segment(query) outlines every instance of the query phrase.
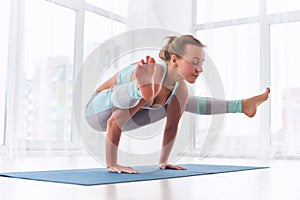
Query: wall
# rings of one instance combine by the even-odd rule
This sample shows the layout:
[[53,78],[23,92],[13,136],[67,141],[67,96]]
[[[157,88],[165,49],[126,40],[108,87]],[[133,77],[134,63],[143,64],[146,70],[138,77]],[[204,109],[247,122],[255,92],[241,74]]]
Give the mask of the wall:
[[160,28],[169,29],[181,33],[192,33],[192,0],[180,1],[182,0],[129,0],[128,17],[128,29],[130,30],[140,28]]

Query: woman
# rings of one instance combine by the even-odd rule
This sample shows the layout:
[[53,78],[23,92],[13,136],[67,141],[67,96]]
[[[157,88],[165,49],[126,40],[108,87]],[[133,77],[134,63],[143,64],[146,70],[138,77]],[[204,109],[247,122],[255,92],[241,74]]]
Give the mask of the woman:
[[108,171],[122,173],[138,173],[138,171],[130,167],[122,166],[117,163],[117,157],[118,147],[122,131],[135,129],[152,123],[166,117],[162,148],[159,163],[160,169],[171,169],[184,170],[185,168],[167,163],[177,132],[178,124],[183,112],[186,111],[198,114],[212,114],[242,112],[251,117],[255,115],[257,106],[268,98],[269,89],[264,93],[246,100],[228,101],[219,100],[208,98],[202,98],[193,96],[189,97],[186,82],[195,83],[200,73],[203,71],[202,66],[204,59],[204,45],[194,37],[190,35],[183,35],[179,37],[169,37],[166,45],[160,51],[159,56],[164,62],[156,63],[154,59],[148,57],[140,63],[131,65],[123,69],[112,77],[98,88],[86,108],[86,118],[91,127],[100,131],[107,131],[106,140],[106,162]]

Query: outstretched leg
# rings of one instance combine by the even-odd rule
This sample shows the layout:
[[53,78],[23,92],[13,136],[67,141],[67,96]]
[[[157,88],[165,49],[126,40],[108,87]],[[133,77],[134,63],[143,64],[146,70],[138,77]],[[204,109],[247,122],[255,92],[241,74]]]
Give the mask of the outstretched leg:
[[187,107],[186,105],[185,111],[201,115],[210,115],[228,113],[241,113],[242,111],[242,100],[225,100],[212,98],[206,97],[190,96],[188,100]]
[[185,111],[190,112],[195,114],[206,115],[222,114],[227,113],[243,113],[252,118],[255,114],[258,106],[262,103],[267,100],[269,96],[270,90],[268,87],[265,92],[259,95],[249,98],[241,100],[224,100],[204,97],[190,96]]

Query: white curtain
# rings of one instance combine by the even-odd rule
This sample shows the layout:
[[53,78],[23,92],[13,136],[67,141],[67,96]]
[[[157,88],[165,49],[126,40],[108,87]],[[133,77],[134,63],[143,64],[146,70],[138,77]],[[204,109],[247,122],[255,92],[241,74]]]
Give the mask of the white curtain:
[[10,1],[2,1],[0,4],[0,25],[1,29],[0,44],[1,42],[0,49],[0,146],[4,146],[5,135],[4,133],[5,129],[5,101],[6,81],[7,67],[8,47],[9,33],[10,11]]
[[297,111],[299,107],[299,91],[300,83],[297,75],[300,70],[296,67],[299,63],[296,55],[299,50],[299,40],[298,36],[300,29],[300,1],[274,1],[269,0],[255,1],[245,0],[241,1],[233,0],[227,1],[215,0],[211,1],[205,0],[196,0],[196,35],[208,46],[207,51],[217,66],[223,80],[227,99],[245,98],[263,92],[267,86],[271,86],[271,97],[268,102],[259,107],[257,115],[252,119],[239,115],[226,115],[226,121],[221,139],[213,152],[214,155],[221,156],[246,157],[274,156],[284,155],[289,156],[299,156],[299,127],[295,121],[299,121]]
[[[296,0],[281,1],[277,0],[190,0],[186,1],[174,0],[144,0],[115,1],[78,0],[74,1],[56,0],[11,0],[0,3],[1,48],[0,90],[0,145],[14,152],[26,152],[33,149],[47,151],[79,148],[76,136],[72,134],[71,103],[73,78],[79,66],[96,47],[107,39],[119,33],[140,28],[158,28],[167,29],[180,33],[193,33],[207,46],[206,51],[214,63],[221,77],[225,89],[226,99],[237,99],[249,97],[264,91],[267,86],[271,86],[271,96],[268,102],[259,107],[257,115],[250,119],[242,114],[228,114],[218,143],[212,150],[211,156],[256,157],[272,155],[299,156],[300,135],[299,120],[299,105],[300,87],[298,54],[300,46],[299,36],[300,32],[300,3]],[[197,116],[196,135],[206,134],[211,120],[211,116]],[[199,79],[195,87],[196,94],[202,96],[211,96],[203,80]],[[148,53],[156,57],[156,52],[139,52],[130,58],[125,58],[127,62],[136,60]],[[196,149],[201,147],[201,141],[197,141],[194,146]]]
[[1,105],[0,128],[0,144],[13,155],[27,155],[30,151],[43,152],[48,155],[55,151],[69,151],[81,149],[77,135],[73,133],[72,114],[72,97],[73,83],[76,72],[87,55],[99,44],[113,35],[126,30],[125,21],[128,1],[108,0],[104,4],[100,5],[92,1],[86,2],[82,0],[71,1],[55,0],[9,0],[1,3],[1,35],[1,80],[0,85],[1,89],[0,98]]

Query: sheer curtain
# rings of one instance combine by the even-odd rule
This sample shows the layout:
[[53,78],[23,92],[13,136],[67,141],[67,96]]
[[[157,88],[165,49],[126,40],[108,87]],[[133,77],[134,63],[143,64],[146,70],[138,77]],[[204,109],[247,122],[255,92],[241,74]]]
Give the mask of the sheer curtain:
[[[106,0],[104,1],[90,0],[86,0],[86,4],[88,9],[85,10],[84,33],[84,61],[90,53],[99,45],[103,42],[111,37],[123,32],[127,30],[127,26],[126,22],[127,20],[128,0],[114,0],[110,1]],[[118,15],[119,17],[114,18],[114,15]],[[106,13],[107,10],[111,13]]]
[[300,31],[300,21],[296,22],[288,22],[280,24],[275,24],[271,26],[271,43],[271,59],[272,73],[271,78],[272,86],[277,89],[272,94],[272,118],[272,124],[271,129],[272,133],[271,142],[273,146],[274,154],[288,156],[299,156],[300,152],[300,128],[299,123],[300,117],[299,113],[300,109],[300,81],[298,75],[300,73],[298,56],[300,41],[299,37]]
[[[0,145],[7,147],[12,155],[27,155],[36,152],[40,155],[46,154],[50,155],[54,152],[70,152],[82,149],[77,136],[73,131],[72,116],[72,95],[74,76],[88,54],[99,44],[113,35],[125,31],[127,1],[110,0],[102,1],[106,4],[96,4],[100,1],[91,1],[77,0],[73,1],[55,0],[12,0],[1,3],[1,37],[1,57],[0,108],[1,112],[0,121]],[[12,17],[11,22],[8,17]],[[8,62],[4,59],[8,57]]]
[[[296,122],[299,117],[297,113],[299,106],[299,79],[297,78],[299,61],[295,58],[299,48],[299,38],[295,35],[299,35],[300,27],[300,2],[295,0],[283,1],[264,0],[260,1],[244,0],[240,1],[236,0],[225,1],[217,0],[195,0],[195,30],[197,37],[207,45],[207,52],[215,63],[222,78],[226,94],[226,99],[236,99],[249,97],[264,91],[267,86],[271,86],[271,97],[268,102],[259,107],[258,112],[255,117],[250,119],[242,115],[226,115],[226,122],[223,129],[222,136],[213,152],[215,156],[252,157],[259,157],[263,155],[271,155],[275,156],[282,155],[295,156],[299,155],[299,127]],[[203,128],[199,127],[199,132],[203,131]]]
[[6,111],[5,105],[6,103],[5,98],[6,94],[5,90],[6,86],[7,62],[8,52],[9,28],[10,18],[10,1],[1,1],[0,6],[0,25],[1,29],[0,42],[0,91],[0,147],[4,145],[5,143],[4,139],[5,137],[5,109]]
[[[300,141],[298,120],[300,88],[297,53],[300,49],[299,33],[300,27],[300,4],[298,0],[281,1],[277,0],[190,0],[183,3],[179,0],[149,0],[145,1],[133,0],[128,1],[120,0],[76,0],[72,1],[60,0],[11,0],[0,2],[0,25],[1,29],[0,42],[0,145],[7,148],[12,152],[26,153],[33,150],[49,152],[56,150],[63,151],[81,148],[72,130],[71,99],[74,76],[82,63],[94,48],[107,39],[121,32],[138,28],[159,28],[168,29],[182,33],[193,33],[207,46],[206,51],[215,64],[222,79],[226,94],[226,99],[246,98],[264,91],[265,87],[270,86],[272,90],[270,100],[261,106],[255,118],[250,119],[241,114],[236,115],[230,114],[226,115],[226,122],[220,139],[212,154],[216,156],[251,157],[268,154],[272,151],[272,155],[298,156]],[[197,134],[206,133],[211,116],[198,116]],[[200,78],[196,85],[196,94],[203,96],[211,95]],[[145,52],[125,59],[127,63],[143,56]],[[183,9],[192,11],[183,13]],[[156,52],[149,52],[152,56]]]

